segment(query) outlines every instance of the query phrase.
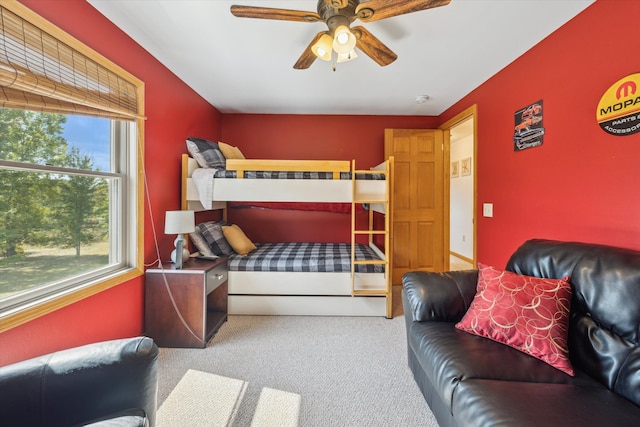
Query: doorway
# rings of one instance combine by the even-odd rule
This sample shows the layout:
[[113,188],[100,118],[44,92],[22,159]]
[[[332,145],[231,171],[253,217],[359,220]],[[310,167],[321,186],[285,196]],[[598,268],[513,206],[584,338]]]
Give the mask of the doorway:
[[476,264],[476,163],[477,146],[476,141],[476,109],[475,105],[447,122],[440,127],[444,132],[445,158],[445,167],[448,171],[445,177],[445,225],[444,229],[445,235],[445,270],[461,270],[475,268]]
[[394,173],[392,181],[392,213],[390,244],[392,255],[392,281],[394,285],[400,284],[403,275],[410,271],[443,271],[446,262],[443,257],[445,244],[444,238],[447,234],[443,228],[446,222],[444,189],[449,187],[444,181],[444,132],[439,129],[385,129],[385,158],[394,157]]

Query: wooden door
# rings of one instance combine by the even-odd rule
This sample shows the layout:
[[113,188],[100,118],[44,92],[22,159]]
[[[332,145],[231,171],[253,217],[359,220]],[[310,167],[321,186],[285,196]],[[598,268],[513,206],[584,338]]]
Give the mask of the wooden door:
[[393,219],[391,233],[392,261],[392,283],[396,285],[401,284],[402,275],[409,271],[421,270],[428,271],[441,271],[444,267],[444,205],[443,132],[439,130],[415,129],[385,129],[385,157],[394,156],[395,171],[393,179],[393,195],[392,199]]

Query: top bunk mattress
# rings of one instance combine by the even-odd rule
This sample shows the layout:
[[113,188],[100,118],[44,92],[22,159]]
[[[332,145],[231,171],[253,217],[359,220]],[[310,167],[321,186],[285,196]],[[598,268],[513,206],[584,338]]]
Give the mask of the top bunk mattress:
[[[366,203],[376,205],[372,209],[382,213],[386,208],[381,204],[389,199],[389,182],[386,178],[393,164],[392,159],[369,170],[355,170],[355,165],[350,169],[345,170],[344,161],[338,161],[340,167],[336,167],[328,171],[324,166],[332,161],[269,161],[261,160],[254,163],[247,161],[240,168],[239,163],[227,168],[199,167],[197,161],[183,154],[182,182],[183,208],[199,211],[213,209],[213,202],[285,202],[308,203]],[[275,169],[283,162],[288,169]],[[263,165],[266,169],[258,170]]]
[[[244,172],[244,179],[313,179],[328,180],[333,179],[333,174],[329,172],[287,171],[258,171],[248,170]],[[213,173],[213,178],[220,178],[233,179],[237,178],[237,171],[233,170],[217,169]],[[381,173],[356,173],[356,180],[385,180],[385,174]],[[339,179],[344,180],[351,180],[352,176],[352,172],[341,172]]]
[[[341,243],[266,243],[257,245],[257,250],[253,251],[246,256],[236,255],[229,257],[228,267],[229,271],[269,271],[292,272],[351,272],[351,244]],[[356,260],[380,260],[378,256],[368,245],[356,244],[355,251]],[[358,264],[354,270],[359,273],[384,273],[384,264]]]

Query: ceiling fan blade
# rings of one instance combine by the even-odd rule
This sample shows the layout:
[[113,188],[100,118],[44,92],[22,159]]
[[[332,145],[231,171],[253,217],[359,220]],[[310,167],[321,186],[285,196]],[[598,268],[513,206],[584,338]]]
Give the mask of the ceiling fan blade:
[[305,22],[313,22],[322,21],[322,18],[318,14],[314,12],[273,8],[245,6],[233,5],[230,9],[231,13],[236,17],[264,19],[283,20]]
[[400,15],[442,6],[449,4],[451,0],[412,0],[400,1],[378,0],[370,0],[359,4],[356,9],[356,15],[361,21],[370,22]]
[[308,46],[304,51],[298,60],[293,67],[295,69],[306,69],[310,67],[317,57],[312,51],[312,46],[327,32],[319,32],[314,38]]
[[357,39],[356,46],[359,49],[381,66],[385,66],[391,63],[397,59],[397,55],[390,49],[363,27],[359,26],[351,29]]

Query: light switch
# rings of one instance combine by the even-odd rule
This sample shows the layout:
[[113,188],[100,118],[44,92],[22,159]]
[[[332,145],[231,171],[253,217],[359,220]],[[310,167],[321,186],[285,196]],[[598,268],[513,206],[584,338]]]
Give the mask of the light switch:
[[483,206],[483,216],[486,217],[493,217],[493,204],[491,203],[484,203]]

